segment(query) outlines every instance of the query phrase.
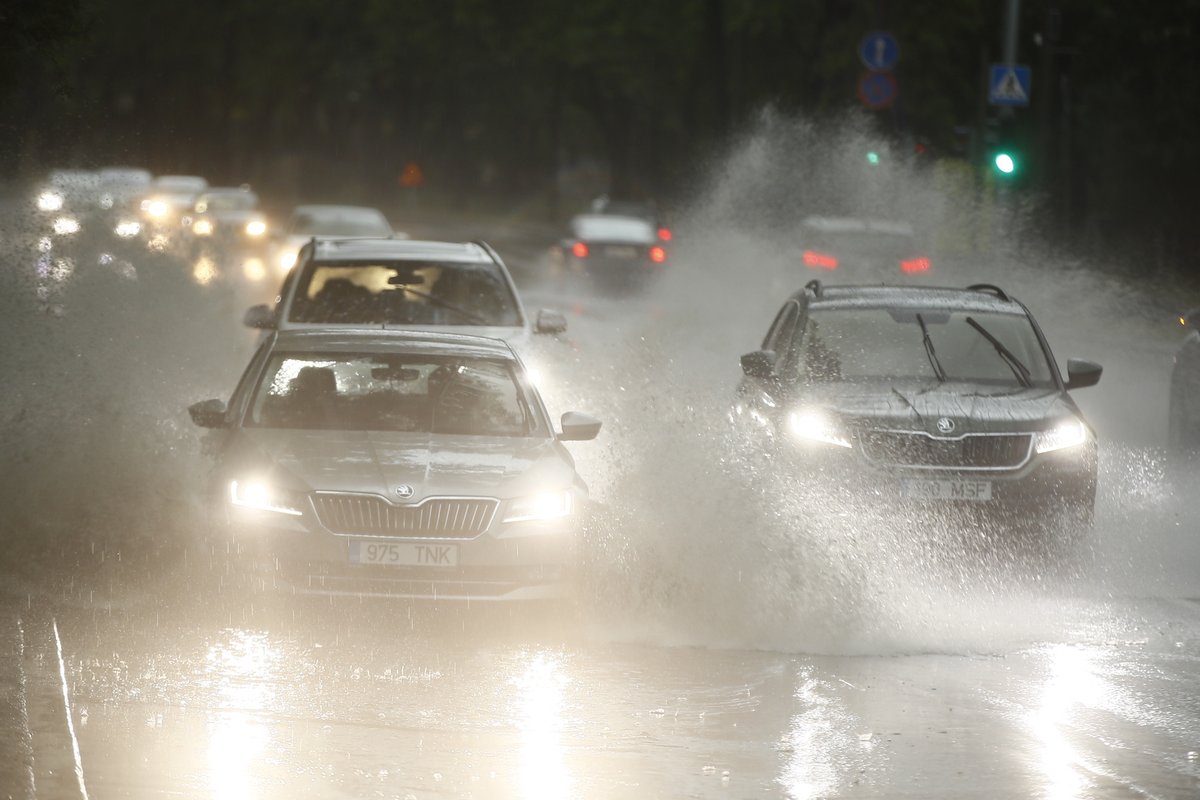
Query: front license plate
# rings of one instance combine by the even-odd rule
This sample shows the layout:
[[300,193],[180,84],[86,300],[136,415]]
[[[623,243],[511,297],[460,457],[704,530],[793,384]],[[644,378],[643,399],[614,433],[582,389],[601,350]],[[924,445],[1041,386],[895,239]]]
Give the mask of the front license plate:
[[637,249],[630,246],[608,246],[605,251],[606,255],[611,258],[630,259],[636,258],[637,254]]
[[349,557],[350,563],[395,566],[456,567],[458,563],[458,545],[384,542],[356,539],[350,541]]
[[947,500],[990,501],[992,497],[992,483],[988,481],[922,479],[905,479],[900,482],[900,493],[902,498],[925,500]]

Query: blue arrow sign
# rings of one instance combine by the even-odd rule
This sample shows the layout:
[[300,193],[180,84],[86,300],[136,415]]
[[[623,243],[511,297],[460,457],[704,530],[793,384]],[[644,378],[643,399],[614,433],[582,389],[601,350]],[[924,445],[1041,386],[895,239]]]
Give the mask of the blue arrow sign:
[[1029,102],[1031,83],[1031,70],[1029,66],[1012,64],[993,64],[990,69],[989,82],[989,104],[1000,106],[1027,106]]
[[897,39],[889,32],[873,32],[866,35],[862,40],[859,47],[859,54],[862,61],[869,70],[876,71],[884,71],[891,70],[897,63],[899,56],[899,49]]

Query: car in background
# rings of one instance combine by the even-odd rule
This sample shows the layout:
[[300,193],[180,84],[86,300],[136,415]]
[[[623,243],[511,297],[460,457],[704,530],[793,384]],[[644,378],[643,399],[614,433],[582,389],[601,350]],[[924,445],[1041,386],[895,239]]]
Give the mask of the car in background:
[[606,195],[600,195],[591,204],[591,213],[640,218],[650,223],[655,229],[659,240],[663,242],[670,242],[673,238],[673,233],[666,220],[665,216],[654,202],[649,200],[614,199]]
[[193,219],[190,230],[195,239],[200,256],[214,261],[214,268],[251,284],[259,284],[268,277],[267,262],[269,251],[269,226],[265,214],[260,210],[258,195],[245,186],[239,187],[210,187],[198,196],[193,207]]
[[208,182],[204,177],[184,175],[161,175],[154,179],[140,203],[142,232],[154,249],[163,249],[177,243],[183,231],[191,226],[193,207],[198,196],[208,188]]
[[532,321],[523,307],[511,275],[497,253],[485,243],[459,243],[369,238],[331,239],[313,238],[301,249],[298,263],[284,280],[275,308],[260,304],[247,310],[244,321],[247,326],[266,330],[311,329],[335,327],[450,331],[502,339],[520,348],[534,333],[559,333],[566,329],[566,319],[556,312],[542,310]]
[[1096,488],[1097,446],[1095,434],[1068,392],[1098,383],[1102,367],[1091,362],[1069,359],[1064,382],[1046,340],[1026,306],[994,286],[979,284],[964,289],[848,286],[826,288],[814,280],[785,301],[759,349],[741,357],[743,372],[732,417],[752,441],[770,441],[781,468],[823,499],[848,490],[849,500],[874,509],[909,509],[939,517],[977,513],[1016,531],[1028,525],[1069,545],[1090,529]]
[[564,414],[557,433],[537,391],[511,347],[494,339],[440,333],[363,330],[275,332],[259,346],[229,402],[208,399],[188,409],[195,424],[220,433],[211,485],[212,518],[250,562],[269,564],[268,580],[310,593],[478,600],[552,599],[567,594],[579,557],[578,522],[589,492],[563,442],[594,439],[601,423],[577,412]]
[[391,237],[406,238],[404,234],[395,232],[384,214],[376,208],[344,205],[303,205],[295,208],[275,244],[273,260],[275,265],[283,272],[290,270],[296,263],[300,249],[314,237],[355,237],[384,238]]
[[50,172],[43,183],[35,191],[34,204],[38,213],[38,235],[49,235],[50,240],[76,236],[98,207],[97,203],[99,179],[95,171],[76,169],[59,169]]
[[1193,309],[1179,317],[1180,323],[1187,331],[1175,354],[1170,383],[1168,427],[1168,447],[1174,461],[1191,461],[1200,457],[1200,309]]
[[912,225],[906,222],[875,219],[847,218],[813,216],[802,220],[799,234],[801,249],[799,261],[808,272],[836,272],[852,280],[893,282],[902,278],[916,278],[928,274],[932,266],[927,247],[919,240]]
[[562,282],[586,281],[596,288],[608,291],[618,291],[643,287],[663,272],[668,258],[666,247],[653,223],[641,217],[606,214],[579,214],[570,220],[570,236],[551,251],[551,265]]
[[153,183],[153,175],[147,170],[135,167],[114,166],[100,169],[97,174],[99,179],[98,200],[105,226],[118,240],[133,240],[140,236],[143,229],[140,201],[146,197]]

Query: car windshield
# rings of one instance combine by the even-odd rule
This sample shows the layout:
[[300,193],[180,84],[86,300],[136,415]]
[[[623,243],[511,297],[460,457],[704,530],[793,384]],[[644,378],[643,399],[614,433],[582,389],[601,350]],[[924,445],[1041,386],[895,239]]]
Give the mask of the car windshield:
[[480,436],[527,437],[543,430],[531,410],[535,406],[520,385],[512,362],[475,358],[366,353],[277,353],[272,357],[258,387],[246,424],[253,427],[321,430],[383,431]]
[[644,219],[611,215],[588,215],[575,218],[572,224],[574,235],[581,240],[590,241],[609,241],[639,243],[653,243],[657,235],[652,225]]
[[244,191],[231,191],[227,192],[210,193],[203,195],[197,199],[195,210],[199,213],[212,212],[254,210],[258,204],[257,195],[252,192]]
[[838,256],[858,256],[868,258],[884,258],[898,260],[910,258],[920,253],[920,248],[911,232],[896,230],[873,230],[865,228],[839,230],[805,228],[803,243],[806,248],[832,254]]
[[386,237],[392,235],[392,229],[384,216],[380,212],[349,209],[345,211],[308,212],[298,212],[292,220],[291,231],[292,235],[315,236],[341,236]]
[[297,323],[352,324],[517,326],[522,324],[515,296],[499,269],[492,263],[399,261],[386,263],[309,263],[300,277],[291,306],[289,320]]
[[161,176],[154,181],[153,187],[155,191],[173,194],[198,194],[207,188],[207,183],[204,178],[189,176]]
[[[972,320],[995,338],[1029,371],[1028,385],[1045,388],[1055,386],[1049,364],[1029,318],[1019,314],[939,309],[856,308],[811,310],[804,328],[794,337],[788,365],[789,372],[812,382],[876,380],[938,380],[934,359],[944,373],[946,380],[1009,387],[1024,386],[1024,375],[968,320]],[[935,359],[925,350],[922,320],[935,353]]]

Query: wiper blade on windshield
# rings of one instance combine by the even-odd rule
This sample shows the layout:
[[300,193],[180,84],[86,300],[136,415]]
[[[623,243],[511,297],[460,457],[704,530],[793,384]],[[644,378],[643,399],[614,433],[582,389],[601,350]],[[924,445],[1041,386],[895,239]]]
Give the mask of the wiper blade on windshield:
[[893,393],[899,397],[913,412],[919,421],[924,422],[922,415],[910,399],[894,387],[889,387]]
[[946,378],[945,372],[937,358],[935,349],[927,326],[922,315],[919,312],[916,317],[922,331],[924,348],[928,359],[939,382],[945,382]]
[[401,284],[396,287],[410,295],[424,299],[436,306],[456,313],[478,325],[488,325],[489,321],[454,304],[407,286]]
[[1001,342],[972,317],[966,317],[964,321],[978,332],[993,346],[997,353],[1007,364],[1023,387],[1032,387],[1029,369]]

